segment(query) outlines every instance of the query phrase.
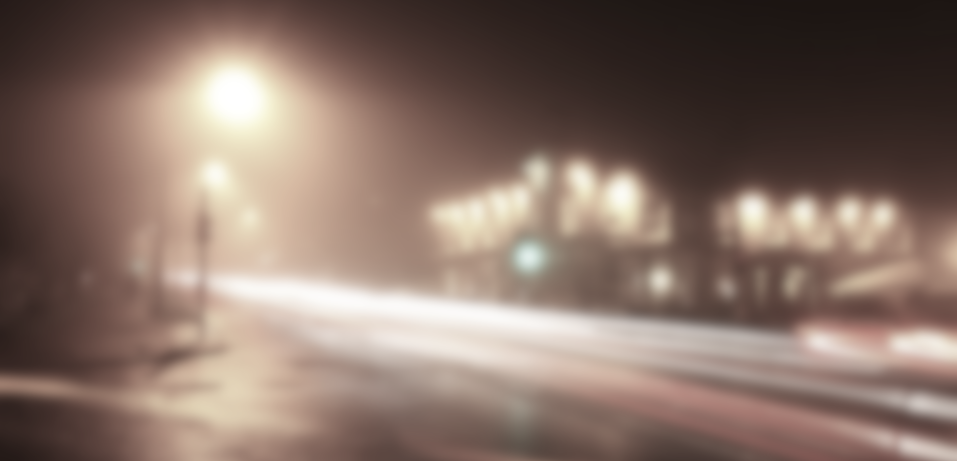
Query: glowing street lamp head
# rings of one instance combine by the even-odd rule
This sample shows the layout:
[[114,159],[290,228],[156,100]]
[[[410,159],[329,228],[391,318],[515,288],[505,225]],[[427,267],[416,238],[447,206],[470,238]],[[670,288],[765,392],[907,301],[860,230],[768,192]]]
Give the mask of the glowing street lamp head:
[[859,224],[863,214],[863,206],[860,200],[854,197],[845,197],[838,205],[837,213],[838,222],[847,228],[854,228]]
[[882,230],[892,227],[896,221],[898,216],[896,207],[889,201],[884,200],[875,204],[872,213],[873,224]]
[[201,173],[201,185],[208,190],[220,190],[227,186],[229,181],[229,176],[225,166],[218,162],[210,162],[206,164]]
[[495,211],[496,217],[500,224],[508,223],[513,217],[513,211],[511,205],[508,191],[503,189],[499,189],[492,192],[490,196],[491,208]]
[[769,220],[770,208],[767,197],[760,193],[752,192],[741,197],[738,203],[737,211],[742,224],[745,228],[755,230],[764,228]]
[[518,212],[526,212],[531,203],[531,195],[528,189],[520,185],[510,189],[510,196],[511,206]]
[[667,295],[674,287],[675,282],[673,273],[667,266],[659,265],[652,268],[648,274],[648,286],[653,295],[659,297]]
[[215,116],[222,121],[232,125],[246,125],[257,120],[262,114],[265,103],[265,95],[261,84],[254,74],[249,70],[241,67],[231,67],[222,70],[215,74],[209,83],[206,96],[209,107]]
[[567,174],[567,180],[574,193],[580,197],[586,197],[591,195],[596,187],[596,179],[594,170],[586,163],[582,161],[577,161],[568,165]]
[[635,180],[630,175],[624,174],[619,174],[610,180],[607,186],[606,195],[607,207],[614,213],[622,215],[628,215],[634,212],[634,210],[639,204],[640,197],[638,187]]
[[485,203],[481,200],[477,199],[473,199],[468,205],[469,218],[473,226],[482,226],[486,224],[487,218],[487,212]]
[[534,187],[541,189],[547,187],[551,177],[551,165],[545,154],[537,154],[526,161],[524,168],[524,172],[527,178]]
[[792,203],[789,211],[791,219],[796,226],[803,230],[808,229],[814,226],[817,218],[817,205],[811,197],[804,196],[798,198]]

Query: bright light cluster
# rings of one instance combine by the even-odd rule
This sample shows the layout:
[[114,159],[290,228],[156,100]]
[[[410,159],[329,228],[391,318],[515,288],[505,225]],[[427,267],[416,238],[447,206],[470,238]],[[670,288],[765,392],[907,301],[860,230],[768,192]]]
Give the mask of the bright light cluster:
[[758,191],[748,191],[722,204],[719,210],[719,222],[727,241],[747,249],[756,250],[783,249],[803,251],[848,251],[856,253],[874,253],[900,250],[904,245],[906,228],[898,206],[888,199],[866,199],[855,196],[844,196],[835,201],[824,201],[809,195],[799,195],[788,200],[776,200],[769,195]]
[[668,237],[669,226],[667,211],[635,174],[628,171],[618,171],[602,175],[588,163],[579,159],[569,161],[553,176],[551,166],[540,158],[536,158],[527,165],[525,181],[491,189],[463,199],[439,205],[432,209],[431,218],[450,253],[466,253],[502,247],[514,241],[523,232],[533,229],[555,229],[564,236],[601,235],[622,243],[635,243],[664,242]]
[[890,339],[890,347],[892,351],[899,354],[913,356],[929,360],[945,361],[952,362],[957,361],[957,341],[950,335],[941,332],[921,330],[916,330],[899,333]]
[[670,224],[665,205],[637,175],[627,170],[614,171],[603,175],[588,163],[582,160],[573,160],[566,165],[564,182],[558,194],[558,207],[559,229],[565,236],[588,235],[602,235],[620,243],[665,243],[669,236]]
[[466,253],[485,250],[507,244],[523,229],[528,228],[531,224],[533,208],[533,190],[525,184],[514,184],[495,188],[457,202],[437,206],[432,211],[432,220],[442,239],[445,247],[452,253]]

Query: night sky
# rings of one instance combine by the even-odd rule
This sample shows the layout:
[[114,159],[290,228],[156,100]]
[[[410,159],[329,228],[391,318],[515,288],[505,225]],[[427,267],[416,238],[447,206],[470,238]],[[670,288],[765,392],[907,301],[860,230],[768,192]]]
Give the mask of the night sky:
[[948,2],[901,2],[887,7],[871,2],[361,2],[32,2],[5,3],[0,14],[0,84],[3,106],[0,110],[0,210],[5,214],[0,240],[8,254],[38,254],[74,261],[116,253],[125,235],[149,217],[148,202],[170,178],[157,173],[164,162],[183,163],[182,156],[168,154],[177,145],[139,103],[166,93],[159,90],[206,56],[225,50],[267,63],[309,94],[303,100],[336,107],[337,122],[324,129],[299,122],[295,153],[279,154],[273,174],[299,186],[265,193],[294,226],[286,235],[298,243],[295,251],[321,267],[386,278],[415,272],[428,259],[422,209],[434,199],[473,190],[515,174],[516,165],[532,150],[588,154],[609,165],[631,165],[671,189],[707,195],[750,184],[783,191],[885,191],[924,206],[947,207],[957,184],[957,9]]

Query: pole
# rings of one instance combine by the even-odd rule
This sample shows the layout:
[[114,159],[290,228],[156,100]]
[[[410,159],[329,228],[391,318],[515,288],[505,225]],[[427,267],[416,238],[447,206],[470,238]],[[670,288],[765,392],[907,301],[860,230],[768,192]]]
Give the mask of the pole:
[[212,220],[210,206],[210,198],[207,189],[203,187],[201,191],[197,222],[196,236],[197,242],[197,282],[196,286],[197,318],[197,323],[199,336],[198,341],[200,345],[205,344],[207,333],[207,322],[208,272],[210,247],[212,236]]
[[151,264],[149,275],[150,279],[150,303],[151,313],[154,318],[159,318],[165,314],[164,309],[164,301],[165,265],[164,256],[166,232],[164,210],[161,208],[157,216],[157,221],[156,228],[153,234],[150,260]]

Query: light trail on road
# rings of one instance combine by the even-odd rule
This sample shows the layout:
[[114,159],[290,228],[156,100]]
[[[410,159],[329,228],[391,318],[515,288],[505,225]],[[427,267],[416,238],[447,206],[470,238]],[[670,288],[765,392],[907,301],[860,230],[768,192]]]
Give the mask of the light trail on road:
[[[694,376],[756,387],[787,391],[802,396],[896,411],[908,417],[955,422],[957,404],[950,396],[884,384],[885,363],[826,359],[806,353],[791,336],[743,329],[626,318],[601,318],[563,313],[543,312],[541,308],[454,300],[406,294],[387,293],[303,280],[220,275],[213,283],[219,293],[267,309],[263,311],[308,332],[322,328],[316,321],[326,321],[326,326],[360,332],[367,343],[386,353],[408,354],[461,366],[471,366],[522,379],[578,397],[617,405],[686,429],[776,453],[790,459],[870,459],[957,460],[957,446],[937,436],[894,423],[875,421],[868,418],[685,381],[673,375]],[[802,443],[827,447],[827,458],[801,448]],[[754,439],[755,431],[774,436]]]

